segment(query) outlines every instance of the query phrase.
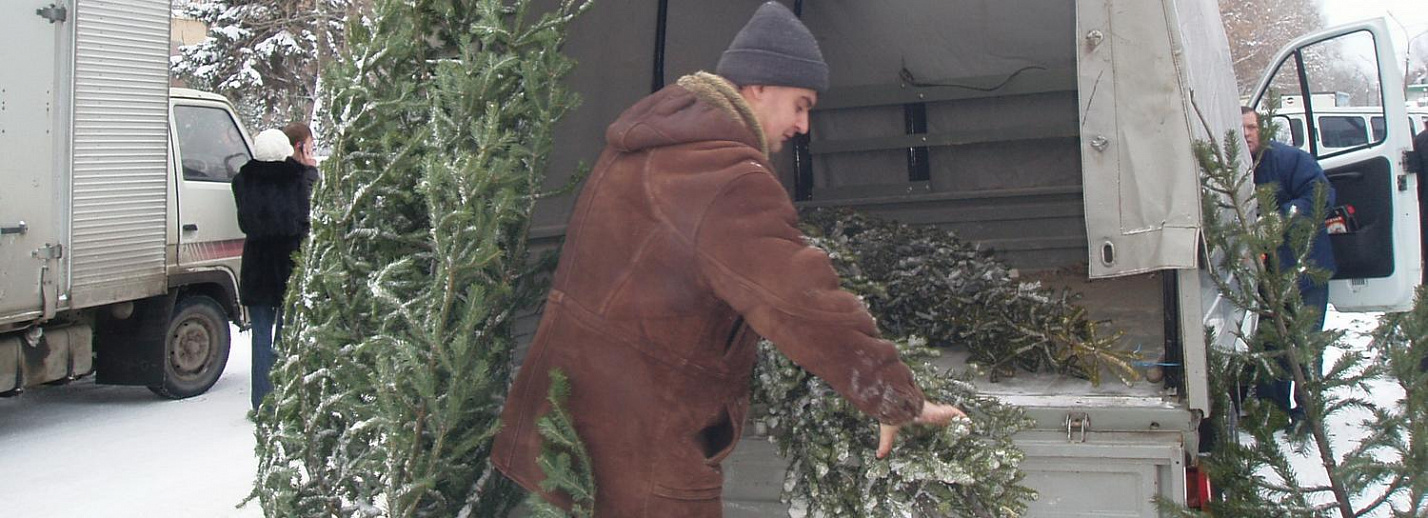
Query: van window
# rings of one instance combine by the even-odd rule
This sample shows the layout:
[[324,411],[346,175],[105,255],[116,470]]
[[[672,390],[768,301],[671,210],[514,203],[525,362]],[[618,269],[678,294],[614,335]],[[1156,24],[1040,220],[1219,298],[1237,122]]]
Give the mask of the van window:
[[1304,126],[1302,120],[1296,119],[1281,115],[1274,116],[1275,123],[1273,140],[1283,143],[1289,144],[1295,147],[1301,147],[1305,144],[1304,137]]
[[1368,132],[1362,117],[1356,116],[1320,116],[1319,121],[1320,141],[1324,147],[1333,148],[1350,147],[1369,143]]
[[179,145],[179,157],[184,179],[195,181],[229,182],[252,156],[235,122],[227,111],[219,108],[195,106],[174,106],[174,117]]
[[1372,137],[1373,141],[1378,142],[1386,138],[1385,131],[1384,116],[1375,116],[1370,118],[1370,125],[1372,133]]

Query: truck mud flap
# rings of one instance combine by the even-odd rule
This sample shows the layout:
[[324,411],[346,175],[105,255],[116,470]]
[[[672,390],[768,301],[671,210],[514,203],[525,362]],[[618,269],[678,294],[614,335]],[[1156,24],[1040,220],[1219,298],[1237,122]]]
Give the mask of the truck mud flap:
[[0,336],[0,396],[6,396],[15,394],[24,389],[23,367],[24,361],[21,346],[21,341],[19,336]]
[[163,382],[164,368],[164,335],[174,308],[176,298],[175,291],[168,294],[139,300],[132,303],[132,312],[125,308],[100,310],[96,316],[94,334],[96,382],[102,384],[125,385],[156,385]]

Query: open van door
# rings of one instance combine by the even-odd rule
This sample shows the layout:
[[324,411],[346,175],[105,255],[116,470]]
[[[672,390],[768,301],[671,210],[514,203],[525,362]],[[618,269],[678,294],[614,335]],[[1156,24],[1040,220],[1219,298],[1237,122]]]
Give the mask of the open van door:
[[1362,144],[1341,148],[1325,148],[1316,137],[1334,129],[1321,127],[1311,93],[1347,91],[1350,105],[1367,110],[1384,120],[1401,121],[1407,117],[1402,79],[1385,23],[1380,19],[1345,25],[1300,38],[1279,52],[1269,73],[1258,84],[1252,106],[1263,113],[1269,108],[1270,94],[1299,96],[1302,100],[1309,153],[1316,157],[1335,189],[1339,206],[1351,207],[1354,221],[1345,232],[1330,235],[1338,270],[1330,286],[1330,300],[1338,311],[1390,311],[1410,309],[1421,272],[1416,179],[1404,170],[1404,154],[1411,146],[1412,137],[1404,124],[1389,124]]

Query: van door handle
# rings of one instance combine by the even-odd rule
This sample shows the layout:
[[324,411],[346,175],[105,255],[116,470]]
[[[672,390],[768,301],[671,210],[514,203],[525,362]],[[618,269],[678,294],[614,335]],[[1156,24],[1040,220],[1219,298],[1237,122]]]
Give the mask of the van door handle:
[[1363,179],[1364,173],[1356,171],[1350,171],[1346,172],[1339,172],[1326,175],[1329,180],[1331,181],[1355,180],[1355,181]]
[[27,233],[28,229],[28,224],[24,221],[20,221],[16,226],[6,227],[0,227],[0,235],[15,234],[23,235]]
[[198,231],[198,225],[190,223],[182,225],[182,230],[188,232]]

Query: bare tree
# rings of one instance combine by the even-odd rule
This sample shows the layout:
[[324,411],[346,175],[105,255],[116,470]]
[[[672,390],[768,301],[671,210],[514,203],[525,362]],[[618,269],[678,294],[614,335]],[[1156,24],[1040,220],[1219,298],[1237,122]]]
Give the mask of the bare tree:
[[1244,95],[1251,94],[1256,82],[1269,67],[1276,51],[1299,36],[1324,28],[1325,23],[1317,3],[1300,0],[1218,0],[1228,38],[1239,90]]
[[1411,85],[1428,83],[1428,29],[1415,35],[1411,35],[1405,57],[1405,84]]

